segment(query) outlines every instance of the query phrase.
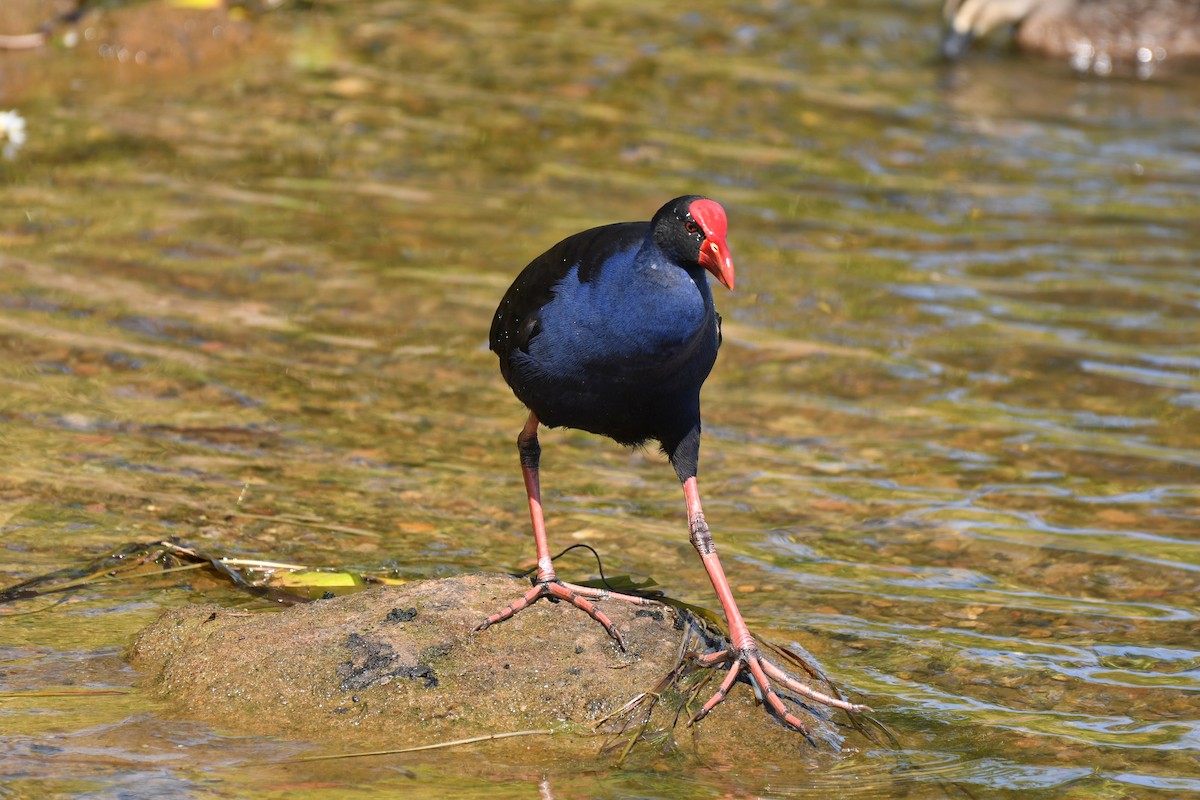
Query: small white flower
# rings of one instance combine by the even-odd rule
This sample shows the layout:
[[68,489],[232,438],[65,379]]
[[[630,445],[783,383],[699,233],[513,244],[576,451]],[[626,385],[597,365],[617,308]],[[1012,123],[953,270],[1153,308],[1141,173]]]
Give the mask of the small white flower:
[[9,159],[14,158],[17,152],[24,144],[27,138],[26,129],[26,120],[15,110],[0,111],[0,141],[3,145],[2,153],[4,158]]

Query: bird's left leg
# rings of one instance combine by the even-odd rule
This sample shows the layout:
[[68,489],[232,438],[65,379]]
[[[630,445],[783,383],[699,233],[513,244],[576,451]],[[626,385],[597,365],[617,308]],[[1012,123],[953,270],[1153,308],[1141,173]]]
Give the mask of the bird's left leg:
[[[535,585],[552,583],[580,597],[596,600],[617,599],[636,605],[658,605],[657,601],[649,598],[565,582],[557,578],[549,550],[540,492],[540,445],[537,438],[538,421],[535,415],[531,412],[518,440],[522,470],[529,503],[531,522],[534,530],[537,564],[537,574],[534,581]],[[598,622],[607,619],[603,614],[599,614]],[[560,599],[574,600],[559,594]],[[591,614],[589,609],[579,606]]]
[[701,666],[729,665],[729,672],[717,691],[689,722],[694,723],[702,718],[723,700],[744,669],[761,694],[764,701],[784,723],[800,731],[807,731],[806,726],[786,708],[782,700],[771,686],[768,675],[793,692],[819,703],[853,712],[871,710],[866,706],[854,704],[818,691],[793,678],[763,657],[739,610],[717,554],[714,542],[701,506],[696,478],[693,473],[683,483],[688,516],[690,539],[700,556],[722,606],[729,626],[730,649],[697,658]]
[[483,630],[493,624],[507,619],[544,597],[569,602],[596,620],[624,651],[623,638],[606,615],[585,598],[601,599],[613,597],[640,604],[654,602],[644,598],[607,592],[562,582],[557,577],[550,554],[541,502],[539,465],[541,451],[537,436],[538,418],[531,412],[518,438],[518,447],[534,535],[537,563],[537,571],[533,587],[507,607],[485,619],[475,630]]

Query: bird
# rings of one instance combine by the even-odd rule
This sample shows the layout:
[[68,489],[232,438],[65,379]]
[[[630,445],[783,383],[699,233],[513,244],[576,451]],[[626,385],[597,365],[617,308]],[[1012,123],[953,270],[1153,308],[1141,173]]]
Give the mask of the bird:
[[1194,61],[1200,58],[1200,4],[1193,0],[945,0],[944,15],[947,27],[941,45],[943,57],[953,60],[965,54],[971,42],[1004,25],[1014,25],[1014,41],[1020,49],[1050,57],[1066,57],[1077,71],[1107,74],[1119,65],[1132,65],[1143,77],[1164,61]]
[[773,689],[771,681],[819,702],[854,712],[868,709],[807,687],[764,657],[744,620],[722,566],[701,503],[697,482],[701,429],[700,389],[714,366],[721,341],[721,325],[706,272],[728,290],[735,288],[735,269],[727,240],[728,220],[723,206],[708,197],[687,194],[665,203],[649,221],[616,223],[586,230],[566,238],[529,263],[506,291],[493,317],[488,341],[505,380],[529,412],[517,441],[535,543],[537,568],[531,589],[480,623],[477,632],[511,617],[544,597],[566,601],[590,615],[624,649],[623,637],[594,601],[613,598],[643,605],[651,600],[564,582],[558,578],[550,554],[541,499],[539,426],[573,428],[601,435],[631,447],[657,441],[683,488],[690,541],[700,556],[730,626],[728,648],[696,658],[703,667],[729,667],[720,687],[689,721],[698,722],[723,700],[741,674],[747,674],[774,714],[794,730],[806,730]]

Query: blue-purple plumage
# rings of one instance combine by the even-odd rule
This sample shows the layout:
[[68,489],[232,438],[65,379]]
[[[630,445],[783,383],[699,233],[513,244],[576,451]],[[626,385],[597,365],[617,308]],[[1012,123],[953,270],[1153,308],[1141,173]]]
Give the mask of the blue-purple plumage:
[[683,479],[696,473],[700,426],[699,392],[715,361],[720,339],[719,322],[700,253],[707,237],[688,210],[700,198],[689,196],[667,203],[650,222],[620,223],[587,230],[561,241],[526,267],[502,299],[491,326],[490,347],[498,354],[503,375],[515,393],[545,425],[575,428],[601,434],[628,445],[658,440]]

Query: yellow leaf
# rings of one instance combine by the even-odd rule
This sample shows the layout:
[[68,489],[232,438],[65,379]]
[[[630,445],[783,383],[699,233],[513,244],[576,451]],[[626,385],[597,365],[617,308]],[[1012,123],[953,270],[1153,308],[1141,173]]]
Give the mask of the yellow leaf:
[[274,577],[272,583],[284,587],[336,588],[361,586],[365,583],[360,576],[352,573],[332,571],[299,571],[280,574]]
[[223,6],[225,0],[167,0],[170,5],[181,8],[202,9],[215,9]]

